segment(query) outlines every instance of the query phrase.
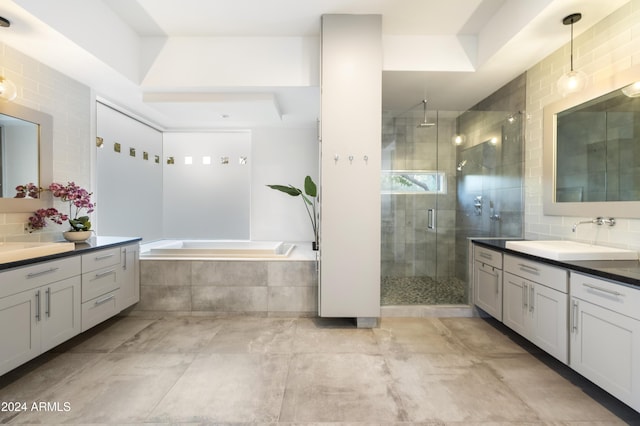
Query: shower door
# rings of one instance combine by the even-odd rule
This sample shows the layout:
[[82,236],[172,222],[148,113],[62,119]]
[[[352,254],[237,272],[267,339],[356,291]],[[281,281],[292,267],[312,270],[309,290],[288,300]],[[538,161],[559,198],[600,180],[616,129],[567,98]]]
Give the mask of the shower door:
[[383,115],[382,162],[382,186],[381,305],[414,305],[467,304],[467,286],[464,281],[456,278],[455,214],[456,210],[456,149],[452,141],[455,129],[457,113],[438,112],[434,111],[428,112],[429,120],[434,126],[418,126],[422,120],[422,111],[416,109],[400,116]]

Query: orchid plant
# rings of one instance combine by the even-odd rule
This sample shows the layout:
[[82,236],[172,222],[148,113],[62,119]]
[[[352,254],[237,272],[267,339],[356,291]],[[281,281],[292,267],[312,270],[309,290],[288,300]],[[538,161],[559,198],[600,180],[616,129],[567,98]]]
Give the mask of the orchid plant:
[[[91,202],[91,193],[72,182],[68,182],[66,186],[55,182],[50,184],[48,188],[44,189],[32,183],[16,186],[17,193],[16,198],[39,198],[39,193],[47,190],[51,192],[54,197],[69,204],[69,215],[62,213],[55,208],[39,209],[29,219],[29,230],[43,229],[46,225],[46,219],[51,219],[54,223],[61,224],[68,219],[71,228],[70,231],[89,231],[91,227],[90,219],[88,215],[94,211],[95,204]],[[82,215],[83,210],[86,210],[86,214]]]

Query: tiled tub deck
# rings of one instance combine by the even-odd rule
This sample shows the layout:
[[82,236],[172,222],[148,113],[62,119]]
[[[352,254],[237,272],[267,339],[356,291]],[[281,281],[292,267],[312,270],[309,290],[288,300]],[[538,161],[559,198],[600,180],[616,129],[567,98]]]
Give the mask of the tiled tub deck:
[[262,260],[250,259],[162,260],[140,259],[140,280],[141,290],[140,301],[130,314],[134,315],[147,313],[183,315],[232,315],[243,314],[261,316],[297,316],[304,317],[317,315],[317,262],[313,260]]

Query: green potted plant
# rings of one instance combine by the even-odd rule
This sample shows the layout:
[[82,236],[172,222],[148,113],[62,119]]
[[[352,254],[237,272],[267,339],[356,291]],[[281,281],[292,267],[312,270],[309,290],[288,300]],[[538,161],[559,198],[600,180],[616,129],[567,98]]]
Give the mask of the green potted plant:
[[317,186],[310,176],[306,176],[304,182],[304,193],[302,190],[291,185],[267,185],[269,188],[283,192],[294,197],[300,196],[302,199],[307,212],[310,219],[314,236],[314,240],[312,243],[313,250],[318,250],[318,226],[317,203]]

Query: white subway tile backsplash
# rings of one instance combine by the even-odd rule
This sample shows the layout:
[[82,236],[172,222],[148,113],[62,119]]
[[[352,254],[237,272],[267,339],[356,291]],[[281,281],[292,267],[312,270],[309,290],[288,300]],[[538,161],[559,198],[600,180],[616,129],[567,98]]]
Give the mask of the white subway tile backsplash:
[[[44,112],[53,116],[53,156],[54,180],[64,182],[72,180],[90,190],[91,174],[91,92],[88,87],[0,42],[0,72],[15,82],[18,90],[18,96],[15,102],[23,106]],[[0,214],[0,241],[49,241],[61,239],[61,232],[67,227],[50,224],[43,230],[30,233],[25,230],[28,218],[34,212],[26,212],[18,214]],[[67,208],[58,204],[57,208]],[[44,186],[51,182],[42,182]]]

